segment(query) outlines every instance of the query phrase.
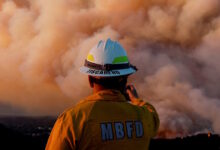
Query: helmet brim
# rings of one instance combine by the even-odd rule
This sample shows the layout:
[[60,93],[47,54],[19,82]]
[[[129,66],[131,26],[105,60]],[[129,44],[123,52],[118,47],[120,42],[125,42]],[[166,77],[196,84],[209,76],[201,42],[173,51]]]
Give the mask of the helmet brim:
[[106,77],[113,77],[126,75],[130,75],[136,72],[136,70],[132,68],[123,69],[117,70],[113,70],[107,71],[92,69],[84,66],[79,69],[81,73],[83,73],[87,75],[95,76]]

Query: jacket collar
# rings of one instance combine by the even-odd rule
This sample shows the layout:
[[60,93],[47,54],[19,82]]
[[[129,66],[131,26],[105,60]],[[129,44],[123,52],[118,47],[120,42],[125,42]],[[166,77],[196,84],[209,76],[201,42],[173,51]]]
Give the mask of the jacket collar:
[[112,101],[125,102],[127,101],[125,97],[120,91],[116,90],[109,89],[107,90],[103,90],[93,94],[93,95],[90,96],[85,99],[87,101]]

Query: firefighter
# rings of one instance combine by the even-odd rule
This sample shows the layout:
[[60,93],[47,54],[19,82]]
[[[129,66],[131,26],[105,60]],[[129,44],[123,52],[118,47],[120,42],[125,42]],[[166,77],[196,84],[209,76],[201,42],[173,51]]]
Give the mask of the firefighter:
[[155,107],[139,98],[134,86],[132,85],[127,85],[127,80],[128,76],[136,72],[137,68],[130,64],[126,52],[118,42],[109,39],[105,41],[101,40],[89,53],[85,61],[84,66],[80,68],[81,72],[88,75],[90,85],[93,89],[93,94],[81,100],[78,104],[67,110],[59,116],[52,130],[46,146],[46,150],[124,150],[146,150],[149,146],[150,139],[156,135],[159,125],[159,119]]

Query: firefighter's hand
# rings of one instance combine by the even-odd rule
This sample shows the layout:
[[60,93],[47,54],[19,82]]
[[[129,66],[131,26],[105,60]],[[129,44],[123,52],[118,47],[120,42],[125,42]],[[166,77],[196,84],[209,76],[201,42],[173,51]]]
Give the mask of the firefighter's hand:
[[132,85],[127,85],[126,90],[127,95],[128,95],[131,102],[132,102],[136,101],[139,97],[137,92],[134,86]]

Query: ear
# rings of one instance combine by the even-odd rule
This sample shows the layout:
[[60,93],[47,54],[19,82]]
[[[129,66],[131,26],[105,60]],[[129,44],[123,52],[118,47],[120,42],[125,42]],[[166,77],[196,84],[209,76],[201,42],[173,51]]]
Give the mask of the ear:
[[94,86],[94,84],[91,76],[88,76],[89,83],[91,88],[95,87]]

